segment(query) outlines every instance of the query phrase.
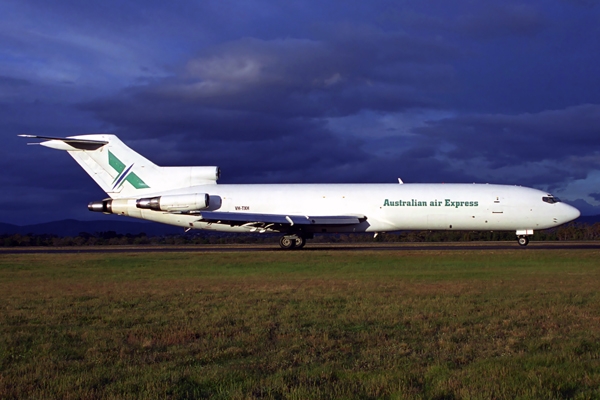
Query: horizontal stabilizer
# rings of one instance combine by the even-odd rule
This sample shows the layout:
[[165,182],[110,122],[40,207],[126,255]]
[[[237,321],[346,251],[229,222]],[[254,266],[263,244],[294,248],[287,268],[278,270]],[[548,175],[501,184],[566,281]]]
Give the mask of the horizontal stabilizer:
[[233,212],[225,212],[201,211],[202,221],[208,222],[229,224],[236,225],[247,223],[266,223],[296,225],[349,225],[358,224],[365,220],[366,216],[304,216],[294,215],[272,214],[239,213]]
[[46,140],[46,142],[38,143],[44,146],[61,150],[66,150],[68,151],[76,149],[77,150],[84,150],[93,151],[107,144],[107,141],[89,140],[85,139],[65,138],[59,138],[42,136],[32,135],[19,135],[17,136],[28,138],[33,138],[37,139]]

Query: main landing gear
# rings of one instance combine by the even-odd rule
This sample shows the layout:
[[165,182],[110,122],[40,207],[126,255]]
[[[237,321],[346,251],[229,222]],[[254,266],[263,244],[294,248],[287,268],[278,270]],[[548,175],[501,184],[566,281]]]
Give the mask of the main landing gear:
[[518,239],[518,244],[521,246],[527,246],[529,242],[529,240],[527,236],[519,236]]
[[281,248],[285,250],[300,249],[304,247],[306,243],[306,239],[304,236],[294,235],[285,235],[280,238],[279,243]]

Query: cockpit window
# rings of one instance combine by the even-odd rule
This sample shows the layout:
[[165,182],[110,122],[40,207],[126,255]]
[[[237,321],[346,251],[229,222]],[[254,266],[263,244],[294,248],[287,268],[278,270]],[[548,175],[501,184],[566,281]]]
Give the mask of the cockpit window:
[[562,201],[558,198],[551,195],[548,196],[541,197],[543,198],[541,199],[545,202],[552,204],[557,203]]

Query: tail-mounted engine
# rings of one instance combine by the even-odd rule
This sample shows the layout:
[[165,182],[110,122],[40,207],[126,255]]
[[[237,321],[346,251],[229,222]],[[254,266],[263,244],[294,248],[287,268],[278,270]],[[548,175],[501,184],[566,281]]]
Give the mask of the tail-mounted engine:
[[106,214],[111,214],[112,212],[112,204],[113,200],[111,199],[107,199],[107,200],[91,202],[88,205],[89,212],[90,211],[98,212],[102,212]]
[[149,209],[157,211],[166,211],[170,212],[175,211],[192,211],[205,209],[209,207],[210,197],[207,193],[197,193],[195,194],[173,195],[167,195],[149,198],[144,198],[136,200],[136,207],[142,209]]

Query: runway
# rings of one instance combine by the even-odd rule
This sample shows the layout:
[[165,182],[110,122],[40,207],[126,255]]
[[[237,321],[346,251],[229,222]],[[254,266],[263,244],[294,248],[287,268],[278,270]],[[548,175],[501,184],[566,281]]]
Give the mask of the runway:
[[196,252],[200,253],[211,252],[265,252],[284,251],[307,252],[338,251],[459,251],[502,250],[536,251],[547,250],[600,250],[600,242],[591,241],[563,242],[532,242],[527,246],[523,247],[514,242],[465,242],[443,243],[374,243],[370,244],[360,243],[347,244],[329,243],[324,244],[320,243],[313,244],[309,243],[301,250],[283,250],[276,244],[238,245],[240,244],[224,245],[138,246],[92,246],[70,247],[32,247],[8,248],[0,249],[0,254],[63,254],[86,253],[164,253],[169,252],[173,253]]

